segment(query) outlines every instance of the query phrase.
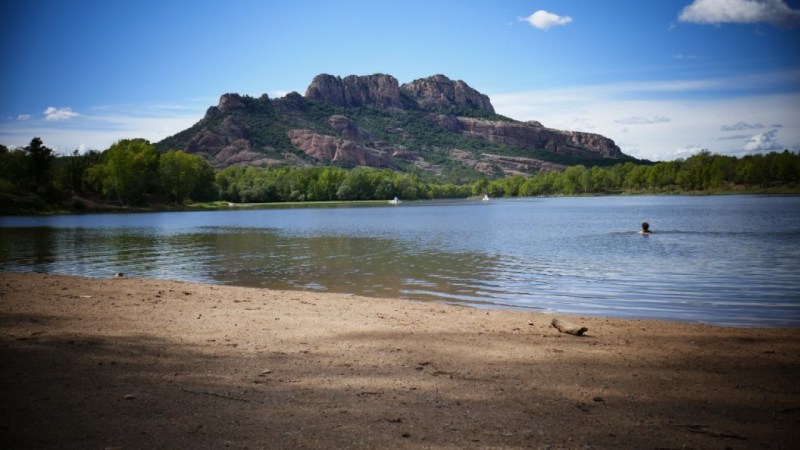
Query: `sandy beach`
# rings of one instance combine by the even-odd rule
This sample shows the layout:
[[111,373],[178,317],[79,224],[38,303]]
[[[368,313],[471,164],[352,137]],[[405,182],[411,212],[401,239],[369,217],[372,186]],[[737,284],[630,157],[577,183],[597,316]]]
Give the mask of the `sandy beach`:
[[[314,292],[281,291],[129,278],[94,279],[37,274],[0,273],[0,449],[278,448],[796,448],[800,439],[800,330],[711,327],[685,323],[546,315]],[[550,325],[554,317],[589,328],[584,337],[561,333]]]

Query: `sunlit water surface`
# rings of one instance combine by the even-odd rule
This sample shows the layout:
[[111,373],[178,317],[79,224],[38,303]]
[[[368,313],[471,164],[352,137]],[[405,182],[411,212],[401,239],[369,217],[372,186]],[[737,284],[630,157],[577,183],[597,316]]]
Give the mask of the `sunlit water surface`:
[[[313,290],[469,304],[473,306],[641,318],[650,318],[742,326],[800,326],[800,196],[644,196],[638,197],[542,198],[482,201],[404,202],[398,205],[288,208],[140,214],[111,214],[0,218],[0,270],[44,272],[106,278],[118,272],[133,276],[271,288]],[[643,236],[636,231],[643,220],[650,222],[653,235]]]

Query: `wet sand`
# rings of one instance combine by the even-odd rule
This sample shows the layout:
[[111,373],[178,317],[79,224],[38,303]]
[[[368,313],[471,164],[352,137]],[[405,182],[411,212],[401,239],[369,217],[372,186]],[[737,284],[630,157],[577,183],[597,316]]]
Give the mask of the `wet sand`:
[[[0,448],[251,448],[793,448],[800,442],[800,330],[717,327],[670,322],[545,315],[323,293],[270,290],[128,278],[95,279],[35,274],[0,273]],[[554,317],[589,328],[584,337],[563,334],[550,325]]]

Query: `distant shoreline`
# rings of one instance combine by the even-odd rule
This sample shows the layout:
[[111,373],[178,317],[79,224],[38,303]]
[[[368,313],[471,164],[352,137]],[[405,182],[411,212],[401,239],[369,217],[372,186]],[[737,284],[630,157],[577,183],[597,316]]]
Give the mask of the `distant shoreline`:
[[[174,204],[159,204],[140,206],[120,206],[108,203],[100,203],[81,198],[75,198],[84,205],[77,209],[61,208],[34,210],[21,210],[3,211],[0,216],[50,215],[129,213],[177,212],[192,211],[211,211],[231,209],[250,209],[292,207],[338,206],[364,206],[388,204],[388,200],[342,200],[320,201],[272,202],[258,203],[236,203],[225,201],[201,202],[178,205]],[[592,193],[569,195],[563,194],[545,195],[530,197],[498,197],[493,199],[534,198],[595,197],[618,196],[705,196],[754,195],[781,196],[795,196],[800,195],[800,188],[791,189],[785,188],[779,188],[773,189],[766,188],[762,189],[740,190],[655,192],[641,191],[634,191],[614,193]],[[415,202],[457,200],[482,200],[480,195],[460,198],[424,199],[412,200]]]

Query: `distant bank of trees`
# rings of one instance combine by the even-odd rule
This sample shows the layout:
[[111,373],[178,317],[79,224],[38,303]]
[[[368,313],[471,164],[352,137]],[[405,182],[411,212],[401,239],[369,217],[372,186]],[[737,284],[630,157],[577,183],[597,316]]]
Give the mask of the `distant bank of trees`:
[[121,206],[138,206],[156,203],[182,203],[189,200],[202,201],[216,199],[218,194],[216,186],[214,169],[202,158],[179,151],[158,152],[152,144],[142,139],[121,140],[103,152],[91,151],[81,155],[77,150],[68,156],[58,156],[38,138],[34,138],[27,147],[11,150],[0,145],[0,211],[28,211],[45,210],[54,206],[65,206],[78,209],[85,205],[81,198],[91,198],[100,203]]
[[381,200],[387,200],[396,197],[408,200],[440,198],[465,198],[472,194],[472,185],[440,184],[425,182],[414,174],[400,173],[387,169],[356,168],[351,170],[333,167],[277,168],[264,169],[252,167],[233,166],[218,172],[216,178],[220,199],[235,202],[267,202]]
[[800,154],[788,151],[746,156],[742,158],[712,154],[706,150],[687,159],[637,166],[630,162],[609,167],[572,166],[561,172],[544,172],[529,176],[515,176],[499,179],[483,179],[464,185],[444,184],[423,180],[414,174],[367,168],[344,169],[339,167],[265,168],[232,166],[217,172],[201,157],[174,150],[161,153],[145,139],[121,140],[103,152],[74,153],[67,156],[58,156],[35,137],[27,147],[11,150],[0,145],[0,212],[32,212],[50,209],[80,209],[86,206],[84,198],[104,205],[139,206],[221,200],[233,202],[265,202],[359,200],[458,198],[487,194],[493,197],[556,195],[607,194],[629,192],[706,192],[756,190],[787,190],[797,192],[800,187]]
[[726,191],[782,189],[793,190],[800,188],[800,154],[787,151],[764,154],[749,155],[742,158],[713,154],[703,151],[687,159],[656,163],[652,165],[636,165],[630,162],[609,167],[596,167],[588,168],[580,165],[567,168],[564,172],[546,172],[527,177],[516,176],[492,181],[488,184],[487,191],[490,196],[498,197],[621,193],[626,192],[642,193],[721,192]]

